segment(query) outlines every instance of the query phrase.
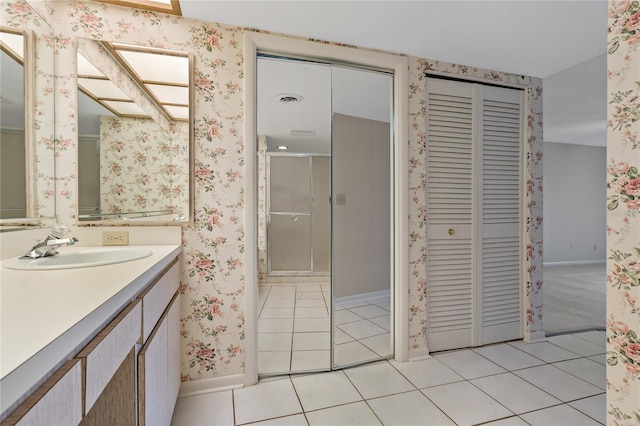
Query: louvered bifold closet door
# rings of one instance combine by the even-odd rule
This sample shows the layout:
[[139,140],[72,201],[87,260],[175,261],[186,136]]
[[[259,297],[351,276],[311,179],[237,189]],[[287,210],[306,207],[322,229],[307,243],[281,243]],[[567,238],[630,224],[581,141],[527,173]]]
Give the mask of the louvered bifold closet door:
[[479,174],[481,179],[481,195],[478,201],[481,226],[478,230],[480,243],[479,258],[479,290],[478,319],[480,323],[478,344],[486,344],[521,338],[521,277],[520,210],[521,202],[522,90],[483,86],[479,92],[480,119],[478,137],[480,148]]
[[473,88],[471,84],[461,85],[454,82],[427,78],[427,120],[426,124],[427,140],[427,186],[426,190],[427,202],[427,251],[426,255],[427,271],[427,308],[428,346],[430,351],[469,346],[472,344],[473,321],[472,272],[473,241],[472,237],[473,201]]

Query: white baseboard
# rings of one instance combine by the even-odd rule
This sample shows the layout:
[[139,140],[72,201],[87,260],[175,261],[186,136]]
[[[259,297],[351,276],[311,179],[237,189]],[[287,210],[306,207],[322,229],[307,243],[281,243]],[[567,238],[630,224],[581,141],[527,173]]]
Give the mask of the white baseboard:
[[572,261],[550,262],[543,262],[543,267],[546,266],[552,266],[573,265],[577,265],[598,264],[606,264],[606,259],[601,259],[603,260],[594,260],[576,261]]
[[426,348],[418,348],[410,349],[408,358],[409,362],[420,361],[420,360],[429,359],[431,358],[428,348],[424,347]]
[[544,342],[548,340],[546,336],[544,331],[541,331],[537,332],[529,333],[528,336],[525,336],[524,341],[527,343],[535,343]]
[[180,389],[178,397],[187,397],[222,391],[237,389],[244,387],[244,374],[233,375],[185,382],[181,383]]

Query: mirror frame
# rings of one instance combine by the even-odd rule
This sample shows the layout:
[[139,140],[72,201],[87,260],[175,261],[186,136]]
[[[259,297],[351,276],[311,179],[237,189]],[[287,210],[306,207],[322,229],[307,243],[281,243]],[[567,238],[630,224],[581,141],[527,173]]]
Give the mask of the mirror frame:
[[[187,145],[188,149],[188,217],[184,220],[135,220],[140,218],[138,217],[129,219],[127,216],[132,213],[123,213],[116,218],[111,219],[93,220],[79,220],[79,204],[76,208],[76,221],[75,225],[79,227],[90,226],[148,226],[171,225],[187,226],[193,224],[195,220],[195,179],[193,170],[195,155],[194,133],[195,131],[195,83],[194,78],[195,66],[193,53],[189,52],[181,52],[188,58],[189,94],[189,118],[187,122],[189,128]],[[138,45],[134,45],[142,50],[148,47],[152,50],[157,48],[152,46]],[[103,40],[87,39],[103,43],[103,47],[111,42],[107,40]],[[123,71],[129,74],[129,70],[122,66]],[[162,50],[178,52],[178,51],[170,49],[164,49]],[[80,135],[76,133],[76,144]],[[76,82],[77,80],[77,68],[76,70]],[[76,161],[76,167],[78,167],[78,161]],[[79,90],[76,83],[76,90]],[[144,88],[139,89],[145,92]],[[137,80],[132,76],[132,80]],[[78,169],[75,174],[78,175]]]
[[35,81],[36,75],[35,66],[36,50],[35,35],[32,30],[0,26],[0,32],[21,35],[23,39],[23,47],[24,53],[23,57],[24,89],[24,132],[25,162],[26,218],[14,218],[0,219],[0,231],[13,230],[19,226],[34,226],[47,225],[56,218],[37,216],[37,166],[34,121],[35,97]]

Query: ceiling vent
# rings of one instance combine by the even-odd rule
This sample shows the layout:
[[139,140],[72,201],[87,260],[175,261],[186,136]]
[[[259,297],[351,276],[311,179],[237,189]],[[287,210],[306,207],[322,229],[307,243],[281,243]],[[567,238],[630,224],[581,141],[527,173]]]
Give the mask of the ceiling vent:
[[282,103],[288,104],[300,102],[303,100],[303,97],[299,95],[295,94],[287,93],[283,93],[276,96],[277,100]]

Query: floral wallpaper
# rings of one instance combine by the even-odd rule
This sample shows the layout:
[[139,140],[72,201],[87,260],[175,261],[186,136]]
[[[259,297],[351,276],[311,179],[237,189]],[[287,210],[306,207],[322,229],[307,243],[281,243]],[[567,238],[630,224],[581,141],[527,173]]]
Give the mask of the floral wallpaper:
[[58,86],[63,90],[57,98],[56,111],[56,127],[58,138],[71,141],[57,156],[57,212],[60,222],[75,223],[77,206],[76,157],[76,39],[88,38],[157,47],[193,53],[195,66],[195,153],[195,220],[192,226],[183,228],[183,251],[181,285],[182,380],[187,381],[242,373],[244,369],[244,316],[243,311],[244,277],[243,211],[244,199],[243,183],[242,86],[243,59],[240,46],[243,30],[159,13],[135,10],[101,3],[74,1],[33,1],[29,2],[48,20],[60,42],[56,63]]
[[[244,270],[245,255],[257,247],[244,247],[244,190],[243,87],[243,53],[240,46],[244,29],[150,12],[137,11],[107,4],[78,1],[29,0],[53,27],[58,42],[56,124],[57,138],[65,144],[58,147],[57,166],[57,213],[62,221],[75,222],[76,206],[76,131],[75,42],[78,36],[167,48],[193,53],[195,60],[195,222],[183,230],[183,254],[180,292],[182,306],[182,381],[190,381],[243,373],[245,356],[244,292],[246,275],[256,272]],[[426,348],[426,296],[425,188],[425,72],[434,71],[526,86],[527,132],[526,242],[527,246],[525,307],[527,314],[525,334],[528,338],[542,332],[542,87],[538,79],[410,57],[409,74],[409,182],[410,198],[409,219],[410,245],[409,249],[410,349]]]
[[[51,29],[38,13],[24,0],[14,2],[0,1],[0,26],[33,32],[34,42],[35,75],[33,92],[34,100],[34,109],[31,116],[33,120],[34,144],[36,158],[35,165],[35,217],[55,217],[55,187],[54,146],[56,142],[54,130],[54,103],[55,93],[54,56],[55,43],[56,38]],[[64,145],[66,141],[60,141],[60,145]]]
[[179,147],[188,144],[188,123],[180,122],[173,123],[169,129],[162,128],[153,119],[103,116],[100,121],[100,179],[101,213],[144,212],[169,210],[172,215],[188,215],[189,182],[188,177],[188,153],[180,151]]
[[607,278],[607,425],[640,425],[640,214],[640,113],[640,3],[627,1],[610,1],[608,23],[608,124],[607,147],[608,164],[607,171],[607,243],[608,249]]

